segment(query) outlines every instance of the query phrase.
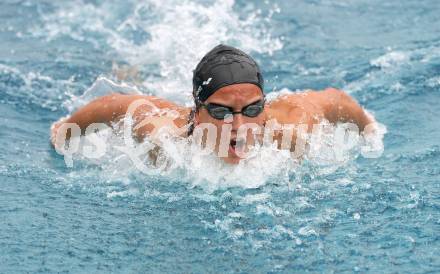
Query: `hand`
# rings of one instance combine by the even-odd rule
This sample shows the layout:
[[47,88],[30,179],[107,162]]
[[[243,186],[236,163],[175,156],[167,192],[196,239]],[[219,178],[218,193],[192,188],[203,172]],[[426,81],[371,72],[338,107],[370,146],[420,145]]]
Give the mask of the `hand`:
[[59,127],[68,120],[69,116],[68,116],[60,118],[57,122],[55,122],[51,125],[50,132],[50,139],[52,146],[56,147],[56,138],[58,131]]

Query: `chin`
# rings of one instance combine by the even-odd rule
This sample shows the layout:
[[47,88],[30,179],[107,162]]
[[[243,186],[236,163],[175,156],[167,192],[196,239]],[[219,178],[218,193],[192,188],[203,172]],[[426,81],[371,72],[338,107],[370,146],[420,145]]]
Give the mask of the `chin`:
[[239,164],[239,163],[242,159],[238,157],[224,157],[226,158],[222,158],[222,159],[225,163],[235,165]]
[[221,158],[225,163],[235,165],[239,164],[239,162],[245,158],[248,152],[247,149],[244,152],[240,153],[236,152],[234,148],[230,146],[229,148],[228,155],[227,157],[221,157]]

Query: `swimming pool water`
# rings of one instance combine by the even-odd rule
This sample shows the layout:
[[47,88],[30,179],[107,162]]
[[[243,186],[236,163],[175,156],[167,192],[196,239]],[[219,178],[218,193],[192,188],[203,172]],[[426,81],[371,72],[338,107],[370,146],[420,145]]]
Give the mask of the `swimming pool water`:
[[[7,0],[0,3],[0,195],[0,273],[144,273],[216,273],[220,272],[259,273],[351,272],[370,273],[434,273],[440,270],[440,30],[440,5],[438,1],[318,0],[286,1],[179,1],[175,0],[119,1],[25,1]],[[278,93],[282,90],[322,89],[331,86],[346,90],[387,127],[382,157],[370,159],[355,155],[342,164],[325,166],[306,161],[292,170],[285,170],[279,155],[268,156],[263,167],[238,170],[228,178],[228,172],[217,170],[216,163],[209,163],[209,169],[200,170],[184,164],[170,172],[162,171],[145,174],[134,169],[131,162],[114,152],[100,160],[74,159],[74,166],[70,169],[48,143],[50,123],[94,97],[108,93],[110,88],[125,91],[137,88],[139,92],[161,96],[188,106],[191,102],[191,73],[200,56],[221,41],[247,50],[259,61],[266,79],[266,93]],[[119,85],[118,74],[126,86]]]

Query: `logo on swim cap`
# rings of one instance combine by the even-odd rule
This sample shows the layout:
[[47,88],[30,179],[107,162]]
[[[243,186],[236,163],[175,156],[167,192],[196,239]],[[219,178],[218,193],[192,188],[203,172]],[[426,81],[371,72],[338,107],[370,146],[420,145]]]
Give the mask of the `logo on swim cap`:
[[212,78],[209,78],[209,79],[203,82],[202,85],[207,85],[211,82]]

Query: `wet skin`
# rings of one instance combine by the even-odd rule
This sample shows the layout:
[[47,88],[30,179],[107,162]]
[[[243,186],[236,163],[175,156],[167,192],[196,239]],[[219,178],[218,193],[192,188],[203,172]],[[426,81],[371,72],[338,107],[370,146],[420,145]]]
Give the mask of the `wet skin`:
[[[218,120],[212,117],[204,107],[200,107],[195,113],[194,122],[196,126],[205,123],[212,123],[217,131],[214,153],[219,154],[222,127],[227,123],[231,125],[231,135],[227,141],[229,145],[226,156],[222,153],[221,157],[226,163],[237,164],[246,153],[249,147],[255,144],[256,139],[261,140],[262,134],[252,134],[250,129],[243,140],[244,150],[236,147],[236,143],[240,126],[251,123],[259,127],[263,126],[270,121],[275,121],[280,124],[291,124],[295,125],[304,124],[308,125],[308,131],[312,130],[313,125],[319,123],[323,118],[332,123],[341,122],[354,122],[362,131],[367,124],[374,122],[355,100],[344,92],[333,88],[321,91],[309,91],[301,93],[295,93],[282,96],[266,104],[263,112],[256,117],[248,117],[242,114],[234,114],[231,121]],[[171,125],[182,129],[186,128],[191,109],[154,96],[136,95],[126,95],[114,93],[109,95],[97,98],[74,113],[69,117],[54,123],[51,129],[51,140],[53,145],[58,127],[66,122],[78,124],[83,131],[92,123],[105,123],[109,125],[113,122],[123,118],[132,103],[141,100],[148,104],[142,104],[133,111],[133,116],[139,127],[134,130],[134,135],[140,141],[146,136],[152,135],[157,129],[167,125]],[[243,83],[227,86],[219,89],[203,103],[213,103],[229,107],[236,111],[240,111],[245,107],[262,99],[263,94],[260,88],[252,84]],[[281,131],[275,131],[274,138],[280,145],[282,136]],[[165,116],[159,110],[169,110],[175,114],[171,117]],[[151,122],[144,125],[140,125],[146,118]],[[292,148],[296,139],[295,131],[292,140]],[[185,136],[187,130],[181,130],[180,135]]]

